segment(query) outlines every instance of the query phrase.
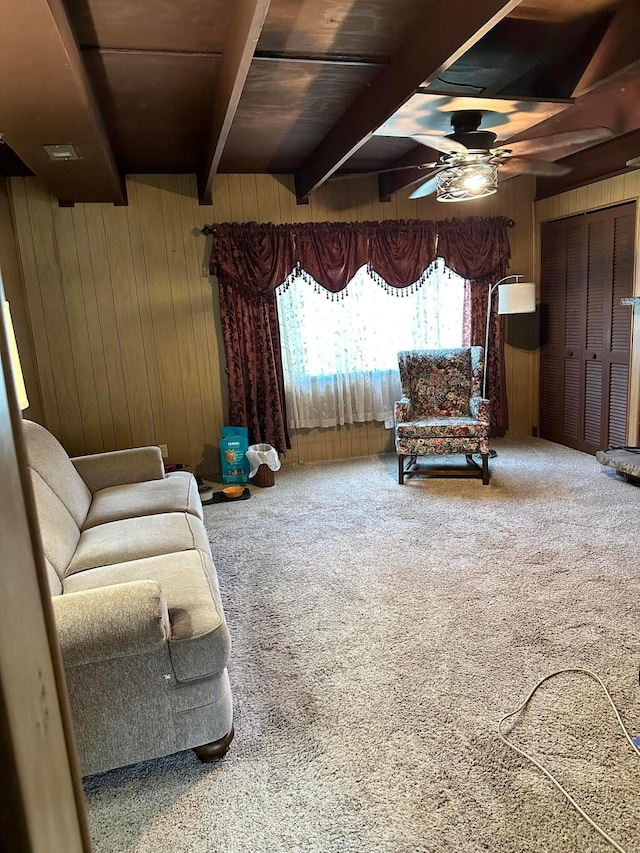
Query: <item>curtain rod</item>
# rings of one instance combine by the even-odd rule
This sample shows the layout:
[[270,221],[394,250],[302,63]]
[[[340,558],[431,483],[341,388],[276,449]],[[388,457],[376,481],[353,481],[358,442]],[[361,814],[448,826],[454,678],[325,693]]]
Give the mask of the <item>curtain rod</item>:
[[[200,233],[206,236],[209,236],[216,233],[216,229],[214,225],[204,225],[200,231]],[[517,225],[514,219],[508,218],[506,224],[508,228],[513,228]],[[295,224],[293,223],[285,223],[288,224]],[[388,221],[394,221],[393,219]]]

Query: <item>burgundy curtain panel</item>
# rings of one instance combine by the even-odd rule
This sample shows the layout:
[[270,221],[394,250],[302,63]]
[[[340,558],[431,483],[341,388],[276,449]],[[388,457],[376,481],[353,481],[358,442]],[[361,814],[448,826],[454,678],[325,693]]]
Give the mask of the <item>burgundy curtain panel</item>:
[[[433,222],[421,220],[349,223],[313,223],[286,225],[247,223],[216,224],[211,256],[211,272],[219,278],[221,318],[229,384],[230,424],[248,426],[250,443],[267,442],[281,452],[290,447],[287,428],[276,292],[294,271],[306,274],[331,293],[342,291],[363,264],[393,288],[404,288],[416,281],[439,255],[447,266],[469,281],[465,343],[484,345],[487,286],[504,275],[510,255],[506,218],[472,218]],[[501,323],[496,308],[492,317],[492,346],[490,355],[489,378],[495,434],[504,434],[508,426]]]
[[249,224],[224,224],[217,226],[210,270],[218,275],[222,332],[226,356],[229,393],[229,425],[248,427],[249,443],[269,443],[281,453],[291,447],[287,427],[279,326],[275,290],[291,272],[294,260],[289,229],[278,226]]
[[236,426],[247,426],[250,444],[267,442],[281,452],[291,447],[287,429],[279,327],[275,292],[258,296],[253,295],[245,288],[238,288],[231,285],[223,272],[219,280],[222,333],[226,352],[229,393],[229,424]]
[[[510,257],[510,248],[507,229],[513,222],[505,217],[487,218],[471,217],[467,219],[454,219],[439,223],[439,237],[438,254],[444,258],[446,265],[469,282],[466,305],[468,313],[465,325],[463,341],[464,345],[485,345],[487,301],[489,286],[505,276]],[[497,298],[492,303],[487,387],[491,406],[492,435],[504,435],[508,428],[508,408],[506,392],[503,327],[502,318],[498,313]]]

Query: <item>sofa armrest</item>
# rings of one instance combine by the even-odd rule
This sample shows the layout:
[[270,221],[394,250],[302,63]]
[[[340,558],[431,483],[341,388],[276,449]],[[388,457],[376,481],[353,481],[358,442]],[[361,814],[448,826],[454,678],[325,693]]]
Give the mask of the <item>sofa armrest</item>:
[[411,401],[404,396],[401,400],[394,403],[394,415],[396,424],[398,423],[407,422],[412,420],[413,408]]
[[470,398],[470,405],[471,417],[486,424],[490,424],[490,404],[489,400],[478,396]]
[[92,493],[108,487],[154,480],[164,479],[165,475],[160,447],[150,446],[101,453],[72,458],[74,466]]
[[54,596],[52,601],[56,624],[65,666],[74,667],[121,658],[146,654],[157,650],[169,639],[171,631],[166,601],[163,597],[160,585],[156,581],[146,580],[130,582]]

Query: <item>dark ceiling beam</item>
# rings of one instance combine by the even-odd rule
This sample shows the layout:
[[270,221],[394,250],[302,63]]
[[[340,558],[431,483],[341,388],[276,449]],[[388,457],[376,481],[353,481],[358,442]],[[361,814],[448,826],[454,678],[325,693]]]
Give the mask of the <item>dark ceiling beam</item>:
[[102,55],[127,55],[154,56],[203,57],[220,58],[223,56],[222,51],[204,51],[182,50],[174,50],[151,48],[126,48],[102,47],[94,45],[81,45],[82,54],[87,54],[96,53]]
[[360,67],[375,67],[379,68],[384,67],[384,63],[379,60],[375,60],[362,57],[336,56],[318,56],[314,55],[290,53],[286,54],[261,51],[256,51],[254,57],[254,61],[292,62],[337,66]]
[[[3,5],[0,33],[0,130],[11,148],[61,202],[93,201],[126,203],[124,186],[72,31],[61,0],[22,0]],[[73,144],[80,159],[53,162],[42,146],[46,144]]]
[[223,53],[222,64],[216,86],[203,165],[198,176],[201,203],[210,203],[212,186],[231,127],[269,6],[271,0],[236,0]]
[[412,26],[413,34],[397,53],[390,63],[381,69],[372,83],[365,88],[295,174],[296,194],[300,202],[320,186],[355,153],[390,116],[407,101],[414,91],[427,80],[445,70],[515,8],[519,5],[520,0],[476,0],[471,4],[466,0],[450,0],[437,4],[424,4],[422,13]]
[[640,67],[640,11],[637,0],[627,0],[624,6],[618,9],[602,38],[574,91],[573,96],[578,97],[621,74]]
[[564,176],[553,178],[538,178],[536,182],[536,197],[540,199],[571,189],[586,185],[595,181],[632,171],[630,167],[626,166],[627,161],[640,156],[640,129],[600,144],[596,149],[589,149],[563,159],[562,163],[571,167],[571,172]]
[[551,134],[571,131],[594,127],[604,127],[612,131],[615,138],[559,159],[560,164],[571,166],[572,171],[563,176],[537,179],[538,192],[548,196],[611,176],[627,169],[620,165],[622,155],[614,155],[601,158],[601,153],[617,150],[615,143],[617,139],[640,131],[640,69],[631,69],[607,78],[576,99],[575,104],[565,111],[538,124],[527,131],[512,137],[509,142],[541,137]]
[[[380,68],[385,66],[382,61],[362,57],[340,56],[322,56],[303,54],[256,51],[253,56],[253,61],[314,64],[319,64],[331,66],[368,67]],[[177,50],[150,48],[125,48],[105,47],[89,44],[82,44],[81,49],[83,54],[94,53],[105,55],[135,55],[203,57],[219,58],[223,57],[223,51]]]

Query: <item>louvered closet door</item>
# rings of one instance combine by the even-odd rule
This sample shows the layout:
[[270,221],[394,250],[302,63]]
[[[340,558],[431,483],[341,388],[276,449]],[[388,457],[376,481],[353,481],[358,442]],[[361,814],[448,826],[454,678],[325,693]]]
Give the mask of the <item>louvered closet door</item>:
[[587,230],[586,289],[586,323],[584,339],[584,348],[581,353],[581,370],[584,393],[582,409],[582,427],[578,448],[593,454],[606,444],[606,428],[608,409],[604,397],[604,368],[607,314],[606,305],[610,300],[612,259],[611,218],[608,210],[596,212],[585,217]]
[[541,364],[541,436],[591,454],[611,444],[624,444],[626,436],[631,320],[628,308],[620,305],[620,299],[632,294],[634,246],[635,203],[544,224],[542,231],[542,301],[546,319],[542,329]]
[[563,439],[564,379],[564,315],[567,259],[565,221],[542,224],[542,250],[544,261],[541,281],[542,301],[540,418],[541,436],[550,440],[562,443]]
[[586,319],[586,291],[584,286],[587,266],[587,227],[583,217],[543,224],[542,239],[543,264],[541,285],[542,289],[543,321],[541,356],[541,436],[580,450],[583,420],[581,416],[584,400],[583,366],[584,358],[584,330]]
[[566,232],[566,266],[564,295],[563,352],[563,427],[560,442],[577,449],[581,449],[583,422],[581,415],[585,404],[585,385],[582,378],[584,371],[584,331],[588,308],[584,285],[588,268],[588,229],[584,218],[566,220],[564,224]]
[[604,361],[605,386],[604,395],[608,408],[605,424],[607,445],[624,445],[626,441],[628,402],[629,372],[631,340],[631,308],[620,305],[620,300],[633,295],[633,283],[635,232],[635,204],[622,206],[613,210],[612,233],[613,245],[611,298],[608,302],[606,324],[610,332],[607,340]]

